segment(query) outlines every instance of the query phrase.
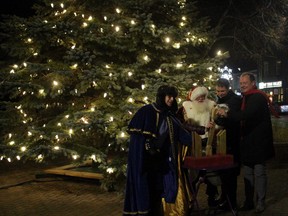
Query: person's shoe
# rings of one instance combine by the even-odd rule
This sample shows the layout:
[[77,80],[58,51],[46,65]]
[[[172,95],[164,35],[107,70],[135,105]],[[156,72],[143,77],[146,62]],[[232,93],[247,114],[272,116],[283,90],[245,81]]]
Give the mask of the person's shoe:
[[265,205],[263,204],[257,204],[255,211],[255,213],[262,213],[265,209]]
[[211,207],[217,207],[219,202],[219,200],[214,197],[210,196],[208,198],[208,206]]
[[229,204],[226,200],[218,204],[217,209],[223,211],[230,211],[232,207],[233,210],[236,211],[237,209],[236,205],[231,204],[231,207],[230,209],[230,205]]
[[230,207],[227,201],[226,201],[219,203],[217,207],[217,209],[221,210],[222,211],[229,211],[230,209]]
[[244,203],[239,209],[239,211],[249,211],[253,209],[254,209],[254,205],[255,204],[251,203],[244,202]]

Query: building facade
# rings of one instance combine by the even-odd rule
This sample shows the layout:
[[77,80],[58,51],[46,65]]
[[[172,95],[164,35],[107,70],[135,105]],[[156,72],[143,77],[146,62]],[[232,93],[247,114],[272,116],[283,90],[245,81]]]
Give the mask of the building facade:
[[265,92],[278,111],[283,114],[288,114],[288,63],[287,59],[279,57],[280,58],[270,57],[265,57],[260,60],[257,65],[257,69],[252,70],[248,71],[244,71],[240,73],[233,73],[233,84],[235,92],[240,92],[239,80],[240,76],[243,72],[249,72],[254,74],[256,78],[257,85],[259,89]]
[[288,104],[288,85],[287,87],[288,79],[288,62],[286,57],[286,59],[279,57],[280,58],[270,57],[264,57],[258,64],[257,75],[258,73],[258,86],[262,91],[266,92],[269,97],[271,98],[272,102],[280,104]]

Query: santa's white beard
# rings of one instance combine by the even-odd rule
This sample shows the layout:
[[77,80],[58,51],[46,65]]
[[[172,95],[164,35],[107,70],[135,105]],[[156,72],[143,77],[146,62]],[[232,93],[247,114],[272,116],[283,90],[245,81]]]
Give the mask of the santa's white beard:
[[[214,101],[207,99],[201,103],[199,103],[196,101],[185,101],[183,104],[184,109],[186,114],[184,116],[185,120],[189,122],[190,124],[195,125],[207,127],[209,124],[211,120],[210,118],[211,112],[216,103]],[[207,132],[203,135],[200,136],[203,138],[207,138],[208,136],[208,132]]]
[[188,104],[184,106],[186,113],[187,117],[190,121],[192,123],[195,125],[197,125],[207,127],[210,121],[210,113],[213,106],[214,102],[211,101],[206,99],[206,100],[201,103],[200,103],[196,101],[191,102],[193,101],[188,102]]
[[207,112],[209,113],[211,109],[211,107],[209,103],[209,100],[205,99],[207,100],[205,100],[202,102],[194,101],[191,103],[191,107],[194,111],[195,112],[199,114],[203,113],[207,113]]

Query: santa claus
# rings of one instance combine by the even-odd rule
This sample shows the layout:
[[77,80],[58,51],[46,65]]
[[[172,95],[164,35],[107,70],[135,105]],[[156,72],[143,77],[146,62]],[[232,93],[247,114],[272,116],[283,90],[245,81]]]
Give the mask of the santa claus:
[[[207,128],[211,127],[212,122],[211,121],[211,113],[212,109],[216,106],[216,102],[212,100],[208,99],[208,90],[207,88],[202,86],[197,86],[199,87],[192,88],[189,92],[187,98],[188,100],[184,102],[183,103],[184,120],[190,124],[199,126],[203,126]],[[201,138],[207,138],[208,136],[208,132],[207,132],[203,135],[201,135]]]
[[[192,88],[189,92],[187,97],[187,101],[183,102],[183,109],[184,119],[186,123],[197,126],[203,126],[207,128],[211,128],[214,125],[213,120],[212,111],[216,104],[213,100],[208,99],[208,88],[201,86],[197,86],[199,87]],[[218,194],[217,186],[211,183],[212,179],[205,177],[205,183],[207,184],[206,193],[208,196],[208,206],[213,207],[217,206],[218,202],[217,198]],[[208,135],[208,130],[206,130],[205,134],[201,135],[202,141],[202,154],[205,155],[207,150],[205,148],[207,143]],[[197,184],[198,180],[202,177],[206,176],[206,171],[199,171],[198,175],[192,184]]]

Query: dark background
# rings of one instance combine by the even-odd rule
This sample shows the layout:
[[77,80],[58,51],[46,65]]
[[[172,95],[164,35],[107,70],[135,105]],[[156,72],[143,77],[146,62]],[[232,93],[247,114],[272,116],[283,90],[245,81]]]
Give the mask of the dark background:
[[0,14],[3,15],[7,14],[12,15],[16,15],[22,17],[26,17],[34,13],[33,12],[32,5],[38,0],[1,0],[0,3]]

